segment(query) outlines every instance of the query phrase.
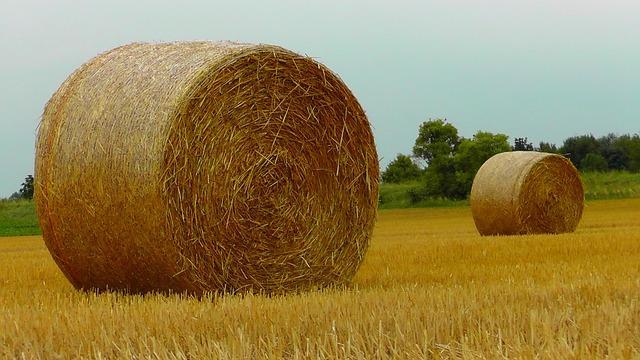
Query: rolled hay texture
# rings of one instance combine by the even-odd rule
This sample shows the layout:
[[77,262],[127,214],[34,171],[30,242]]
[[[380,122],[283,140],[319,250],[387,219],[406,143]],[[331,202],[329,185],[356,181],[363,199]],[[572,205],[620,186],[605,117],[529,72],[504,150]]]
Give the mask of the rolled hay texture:
[[477,230],[482,235],[506,235],[574,232],[582,215],[584,199],[583,187],[578,172],[569,160],[560,155],[528,151],[515,151],[497,154],[489,159],[482,165],[474,179],[470,197],[471,210]]
[[76,70],[61,86],[46,105],[37,137],[35,197],[44,240],[57,264],[73,285],[82,289],[115,289],[129,292],[168,291],[199,293],[207,291],[246,292],[277,292],[306,289],[349,282],[363,260],[375,221],[378,191],[378,160],[370,125],[360,104],[342,81],[324,65],[277,46],[218,42],[182,42],[155,44],[134,43],[100,54]]

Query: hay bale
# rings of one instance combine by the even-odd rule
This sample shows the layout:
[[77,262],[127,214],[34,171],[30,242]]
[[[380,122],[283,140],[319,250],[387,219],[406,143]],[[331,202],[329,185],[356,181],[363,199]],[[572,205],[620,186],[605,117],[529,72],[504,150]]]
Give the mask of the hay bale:
[[569,160],[560,155],[537,152],[515,151],[497,154],[483,164],[474,179],[470,197],[471,208],[476,227],[481,235],[502,235],[574,232],[582,216],[584,195],[582,185],[578,172]]
[[342,81],[324,65],[277,46],[202,42],[155,44],[134,43],[100,54],[74,72],[51,98],[44,111],[37,139],[36,174],[36,204],[46,244],[57,263],[72,284],[81,289],[117,289],[131,292],[172,291],[199,293],[206,291],[244,292],[249,291],[282,292],[349,282],[363,260],[375,221],[378,191],[378,160],[370,125],[360,104]]

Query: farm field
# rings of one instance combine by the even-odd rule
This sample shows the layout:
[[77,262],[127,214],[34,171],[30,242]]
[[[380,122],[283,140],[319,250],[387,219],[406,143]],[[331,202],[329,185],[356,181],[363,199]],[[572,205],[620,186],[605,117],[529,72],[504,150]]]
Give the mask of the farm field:
[[[583,182],[586,200],[602,200],[632,198],[640,198],[640,173],[634,173],[623,171],[609,171],[607,172],[585,172],[581,173],[581,178]],[[410,194],[413,192],[419,192],[422,186],[421,181],[410,181],[403,183],[396,184],[390,183],[382,183],[380,189],[380,198],[379,205],[381,209],[408,208],[431,207],[445,207],[467,205],[468,200],[432,199],[427,199],[412,201]],[[0,227],[0,234],[2,230]]]
[[468,206],[380,211],[370,250],[351,287],[284,296],[209,296],[203,299],[172,295],[131,296],[114,293],[93,294],[74,290],[55,265],[39,236],[0,238],[0,356],[8,358],[148,358],[418,358],[533,357],[550,358],[640,357],[640,199],[588,201],[580,227],[575,234],[482,238],[476,233]]
[[[620,171],[611,171],[602,173],[594,172],[587,172],[581,174],[585,190],[585,199],[590,200],[598,200],[632,198],[640,198],[640,173],[632,173]],[[0,200],[0,236],[37,235],[41,234],[33,200],[22,200],[12,201]],[[468,205],[468,200],[432,199],[428,199],[415,203],[411,202],[409,194],[412,190],[420,189],[420,184],[417,180],[405,183],[395,184],[382,183],[380,187],[380,196],[379,209],[387,209],[433,207],[451,207]]]

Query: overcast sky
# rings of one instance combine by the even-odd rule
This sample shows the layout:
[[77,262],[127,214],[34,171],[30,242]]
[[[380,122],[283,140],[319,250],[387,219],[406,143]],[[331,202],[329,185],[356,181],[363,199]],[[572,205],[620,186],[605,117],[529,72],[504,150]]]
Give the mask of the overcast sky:
[[544,0],[538,1],[378,1],[374,0],[290,1],[111,1],[14,1],[1,0],[0,20],[0,198],[17,190],[24,176],[33,172],[35,131],[45,102],[74,69],[100,52],[134,41],[223,40],[276,44],[316,58],[338,73],[359,99],[373,124],[379,155],[384,166],[398,153],[409,153],[420,123],[428,118],[447,117],[467,138],[478,130],[506,133],[510,136],[526,136],[534,142],[545,141],[559,143],[566,137],[577,134],[636,133],[640,131],[640,5],[637,1]]

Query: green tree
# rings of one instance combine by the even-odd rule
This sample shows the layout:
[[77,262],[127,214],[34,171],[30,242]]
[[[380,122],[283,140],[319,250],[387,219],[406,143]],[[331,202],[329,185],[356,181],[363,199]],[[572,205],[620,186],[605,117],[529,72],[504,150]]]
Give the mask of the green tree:
[[534,149],[533,144],[529,142],[528,143],[528,138],[524,137],[525,138],[515,138],[514,141],[514,145],[512,149],[514,151],[533,151]]
[[27,199],[31,199],[33,198],[34,188],[34,179],[32,175],[28,175],[25,179],[25,180],[21,185],[21,187],[19,191],[21,197]]
[[555,144],[553,144],[545,142],[540,142],[539,144],[538,151],[542,152],[551,153],[559,153],[559,150]]
[[580,167],[583,171],[607,171],[607,160],[601,155],[597,153],[589,153],[583,158],[581,162]]
[[396,158],[388,165],[382,175],[382,181],[386,183],[397,183],[417,179],[421,174],[421,169],[408,155],[398,154]]
[[[626,160],[624,169],[631,171],[636,172],[640,171],[640,135],[635,134],[633,135],[623,135],[617,138],[615,143],[615,147],[621,151],[624,155]],[[611,163],[610,166],[611,169]]]
[[415,157],[425,160],[429,165],[436,157],[447,156],[452,156],[460,141],[457,130],[452,124],[446,123],[446,119],[437,119],[424,122],[420,125],[417,139],[413,148],[413,153]]
[[465,197],[464,190],[459,186],[459,182],[457,178],[457,174],[455,161],[453,157],[440,156],[435,158],[426,170],[424,178],[424,191],[422,192],[425,197],[444,197],[454,199],[460,199]]
[[580,168],[582,160],[590,153],[599,153],[600,148],[598,140],[592,135],[583,135],[581,136],[575,136],[566,139],[561,149],[561,153],[568,154],[569,158],[576,167]]
[[607,164],[607,168],[613,170],[623,170],[627,169],[629,160],[627,155],[621,145],[620,141],[622,137],[618,137],[617,135],[611,133],[598,139],[599,149],[599,153],[605,160]]
[[470,139],[462,139],[455,150],[453,156],[440,155],[435,157],[428,166],[424,177],[425,181],[423,189],[413,194],[412,199],[421,200],[415,194],[421,194],[425,197],[445,197],[455,199],[463,199],[469,195],[474,176],[482,164],[493,155],[511,150],[507,136],[503,134],[495,134],[488,132],[479,131]]

